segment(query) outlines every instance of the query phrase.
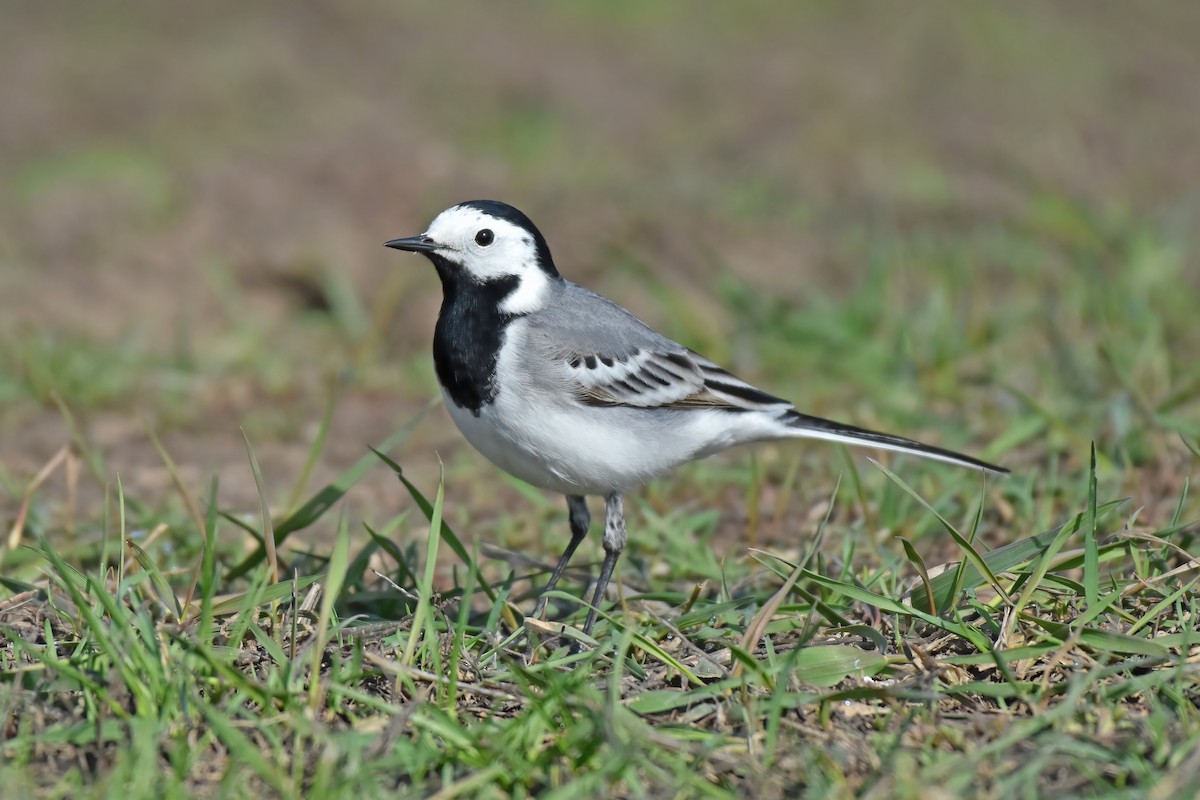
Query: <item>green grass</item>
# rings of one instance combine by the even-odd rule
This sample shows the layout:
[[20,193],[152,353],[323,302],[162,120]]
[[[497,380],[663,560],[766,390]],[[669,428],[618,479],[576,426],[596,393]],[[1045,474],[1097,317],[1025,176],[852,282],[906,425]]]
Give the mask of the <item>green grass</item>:
[[[119,484],[98,564],[78,570],[43,536],[17,571],[38,584],[31,594],[12,576],[2,614],[5,785],[44,796],[121,793],[136,797],[258,793],[344,797],[393,793],[488,796],[597,792],[715,796],[768,789],[824,796],[913,796],[932,782],[951,790],[1013,797],[1047,790],[1089,794],[1168,780],[1195,787],[1198,734],[1194,566],[1179,549],[1193,538],[1195,522],[1180,517],[1153,531],[1134,524],[1129,502],[1099,497],[1093,468],[1060,527],[988,550],[977,539],[989,490],[967,503],[967,519],[955,524],[888,469],[883,484],[861,475],[873,506],[887,486],[896,488],[958,543],[954,563],[926,565],[915,550],[855,554],[856,524],[844,516],[857,499],[836,490],[823,517],[801,531],[809,542],[797,560],[762,549],[732,560],[633,557],[622,565],[623,582],[634,581],[638,563],[671,567],[604,614],[593,646],[578,655],[553,644],[527,649],[513,602],[545,579],[542,569],[495,570],[442,522],[449,499],[441,482],[430,500],[402,476],[430,532],[424,546],[398,549],[395,525],[386,537],[353,537],[333,501],[352,488],[358,469],[320,490],[273,527],[278,544],[308,526],[333,526],[333,554],[298,558],[307,577],[274,582],[272,561],[244,561],[229,581],[230,546],[262,532],[261,521],[223,516],[215,481],[199,520],[199,558],[137,533]],[[677,540],[711,525],[711,517],[676,513],[659,520],[648,509],[642,514],[649,539]],[[880,524],[899,527],[911,510],[881,511]],[[557,515],[543,527],[556,540],[564,521]]]

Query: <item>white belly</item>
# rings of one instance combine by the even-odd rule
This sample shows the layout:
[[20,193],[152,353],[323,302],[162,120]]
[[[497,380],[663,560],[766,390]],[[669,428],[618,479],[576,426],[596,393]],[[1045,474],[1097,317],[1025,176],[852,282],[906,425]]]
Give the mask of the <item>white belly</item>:
[[760,437],[749,435],[756,426],[755,414],[734,415],[702,410],[684,410],[650,413],[644,409],[590,407],[586,406],[554,407],[524,395],[524,404],[515,392],[500,392],[493,404],[483,407],[478,417],[445,398],[450,415],[469,442],[499,468],[539,488],[569,495],[601,495],[633,489],[688,461],[707,456],[736,444]]
[[586,413],[570,414],[516,407],[515,398],[502,392],[494,404],[482,408],[479,417],[456,405],[446,396],[446,404],[452,418],[467,440],[481,453],[501,469],[539,488],[570,495],[605,495],[610,492],[631,489],[687,460],[688,454],[672,454],[664,451],[678,448],[646,448],[645,443],[631,440],[627,429],[611,428]]
[[506,346],[500,354],[495,373],[503,378],[492,402],[482,407],[478,416],[456,404],[443,392],[447,408],[456,425],[474,447],[501,469],[539,488],[570,495],[602,495],[634,489],[688,461],[708,456],[734,445],[783,435],[775,418],[779,412],[735,412],[707,409],[670,409],[588,405],[573,399],[572,377],[547,351],[545,342],[526,348],[524,320],[515,320],[505,331]]

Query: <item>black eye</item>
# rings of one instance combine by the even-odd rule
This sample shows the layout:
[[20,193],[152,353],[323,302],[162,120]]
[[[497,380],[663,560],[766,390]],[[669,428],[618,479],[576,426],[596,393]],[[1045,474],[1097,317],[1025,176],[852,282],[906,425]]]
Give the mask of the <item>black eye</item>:
[[482,229],[475,235],[475,242],[480,246],[489,246],[494,240],[494,234],[492,230],[488,229]]

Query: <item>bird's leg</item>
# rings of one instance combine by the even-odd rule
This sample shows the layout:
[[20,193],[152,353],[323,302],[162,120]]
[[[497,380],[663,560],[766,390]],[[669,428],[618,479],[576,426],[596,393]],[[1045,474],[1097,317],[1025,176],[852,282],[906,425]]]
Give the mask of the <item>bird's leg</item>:
[[599,606],[605,596],[607,587],[616,564],[624,548],[627,538],[626,528],[621,495],[614,492],[606,496],[605,511],[605,528],[603,542],[605,553],[592,601],[592,605],[585,622],[583,632],[590,635],[597,616]]
[[571,534],[571,539],[556,565],[535,607],[533,614],[533,618],[540,618],[548,601],[547,594],[554,589],[561,576],[577,548],[586,536],[590,522],[590,514],[584,496],[567,496],[567,501]]

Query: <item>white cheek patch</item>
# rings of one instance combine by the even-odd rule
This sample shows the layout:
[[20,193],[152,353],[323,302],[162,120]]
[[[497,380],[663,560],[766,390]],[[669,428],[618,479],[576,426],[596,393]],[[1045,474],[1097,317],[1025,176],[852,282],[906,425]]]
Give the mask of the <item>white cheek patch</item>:
[[[469,208],[455,207],[440,214],[430,226],[426,235],[440,243],[442,255],[465,271],[477,282],[486,283],[514,277],[518,278],[517,288],[500,302],[500,312],[512,315],[524,315],[544,308],[547,304],[553,278],[540,267],[534,237],[528,232],[504,220],[489,216]],[[491,244],[481,245],[476,240],[479,230],[490,229],[495,236]]]
[[500,305],[500,310],[504,313],[514,315],[524,315],[541,309],[546,306],[546,296],[550,289],[550,277],[536,266],[525,271],[520,277],[516,289],[504,298]]

